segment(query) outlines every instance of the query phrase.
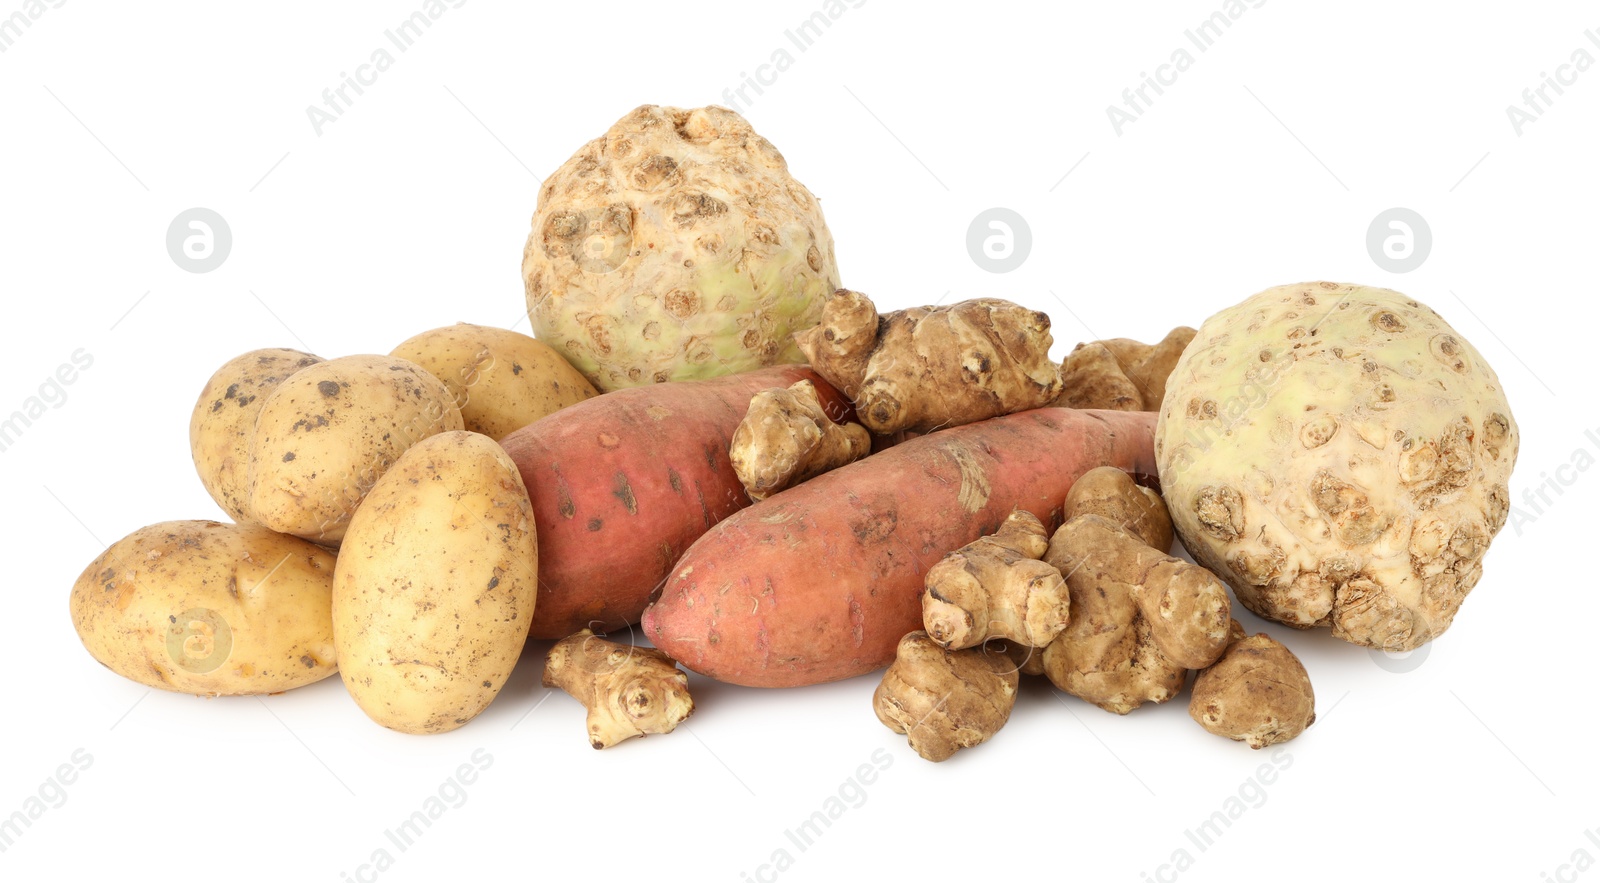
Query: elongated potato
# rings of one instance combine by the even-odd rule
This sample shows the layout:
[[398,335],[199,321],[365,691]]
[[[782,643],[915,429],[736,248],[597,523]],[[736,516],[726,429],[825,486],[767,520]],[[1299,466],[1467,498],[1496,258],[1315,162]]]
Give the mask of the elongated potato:
[[502,440],[528,487],[538,525],[540,551],[539,602],[531,637],[559,639],[585,628],[604,633],[638,622],[652,592],[660,586],[681,553],[712,525],[751,503],[729,458],[731,440],[756,392],[806,379],[813,382],[829,416],[841,420],[851,411],[840,395],[805,366],[780,366],[710,380],[674,382],[614,391],[550,415]]
[[409,446],[440,432],[463,429],[463,420],[448,388],[419,365],[389,356],[357,355],[316,364],[297,372],[273,391],[262,406],[251,448],[251,507],[256,520],[266,527],[325,544],[339,544],[353,513],[371,487]]
[[316,545],[259,527],[204,521],[173,521],[147,526],[112,544],[86,568],[73,587],[70,604],[73,622],[81,640],[94,658],[123,677],[158,689],[208,696],[276,693],[320,680],[336,671],[330,604],[335,556]]
[[536,601],[537,543],[533,512],[514,463],[489,437],[455,430],[430,437],[407,450],[373,488],[353,518],[343,544],[333,592],[334,639],[347,689],[370,718],[386,727],[408,733],[441,733],[460,727],[487,707],[511,674],[525,642]]
[[944,430],[913,439],[784,491],[711,527],[678,561],[660,596],[644,614],[643,630],[653,644],[694,671],[729,683],[768,687],[801,686],[856,676],[889,665],[901,638],[921,627],[924,574],[947,553],[995,531],[1014,508],[1026,509],[1051,528],[1059,522],[1063,502],[1075,479],[1096,466],[1108,465],[1152,476],[1154,413],[1042,408]]
[[238,523],[253,523],[250,506],[249,464],[256,419],[269,394],[293,373],[324,360],[316,356],[289,349],[274,348],[257,350],[235,357],[216,371],[201,392],[191,416],[190,439],[192,456],[201,480],[207,491],[228,516]]
[[499,439],[549,414],[599,394],[595,389],[568,361],[544,343],[517,332],[500,328],[461,323],[420,333],[397,346],[390,355],[418,363],[449,387],[462,414],[465,429]]

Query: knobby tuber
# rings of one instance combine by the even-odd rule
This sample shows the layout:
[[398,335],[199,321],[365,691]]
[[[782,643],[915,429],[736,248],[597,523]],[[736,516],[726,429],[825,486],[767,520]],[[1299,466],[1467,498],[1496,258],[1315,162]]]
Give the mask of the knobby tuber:
[[1264,633],[1246,637],[1243,627],[1233,620],[1230,641],[1221,658],[1197,675],[1189,707],[1190,716],[1209,732],[1248,744],[1253,749],[1288,741],[1307,729],[1315,720],[1313,688],[1303,664],[1287,647]]
[[693,702],[687,687],[687,676],[668,655],[657,650],[624,645],[602,639],[586,628],[556,643],[549,653],[543,677],[543,686],[559,688],[580,701],[588,710],[587,724],[591,746],[599,750],[636,736],[670,733],[693,712]]
[[1165,553],[1170,549],[1173,539],[1173,528],[1164,502],[1156,491],[1138,485],[1127,472],[1111,465],[1090,470],[1075,482],[1069,491],[1063,509],[1063,520],[1070,520],[1080,515],[1095,514],[1111,520],[1158,551]]
[[1107,710],[1123,714],[1145,702],[1165,702],[1180,692],[1188,669],[1204,668],[1219,657],[1228,638],[1229,602],[1224,585],[1207,570],[1159,552],[1114,522],[1092,513],[1071,519],[1055,533],[1045,559],[1063,572],[1071,594],[1072,618],[1066,630],[1044,649],[1043,665],[1055,686]]
[[752,397],[745,419],[736,428],[730,448],[730,460],[751,501],[759,501],[779,491],[870,454],[873,439],[866,429],[857,423],[836,424],[828,416],[811,381],[803,379],[786,388],[765,389]]
[[928,571],[922,603],[924,627],[933,641],[951,650],[978,646],[993,637],[1035,647],[1045,646],[1066,628],[1069,615],[1069,594],[1059,569],[1041,560],[1049,544],[1048,533],[1036,515],[1021,509],[1012,511],[995,534],[985,536],[948,555]]
[[1167,381],[1179,357],[1196,334],[1196,329],[1181,326],[1173,329],[1161,342],[1152,345],[1124,338],[1078,344],[1061,363],[1063,390],[1055,405],[1075,408],[1144,411],[1159,411],[1164,400]]
[[907,430],[925,432],[1045,406],[1061,393],[1060,368],[1047,357],[1051,342],[1049,316],[1003,300],[979,298],[951,305],[911,308],[880,315],[870,300],[862,293],[841,289],[825,302],[820,325],[795,335],[796,342],[818,374],[853,400],[862,423],[876,435]]
[[896,657],[874,694],[873,703],[879,720],[895,732],[907,735],[910,746],[923,758],[936,762],[946,760],[959,750],[986,742],[1006,723],[1015,701],[1019,680],[1015,664],[998,647],[992,650],[982,647],[947,652],[921,630],[907,634],[898,644]]

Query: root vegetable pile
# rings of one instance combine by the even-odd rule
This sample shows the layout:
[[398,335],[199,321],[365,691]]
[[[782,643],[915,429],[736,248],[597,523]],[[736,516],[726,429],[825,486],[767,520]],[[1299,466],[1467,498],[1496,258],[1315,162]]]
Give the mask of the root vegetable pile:
[[[541,689],[512,675],[523,656],[543,662],[542,688],[567,692],[586,709],[586,739],[596,750],[679,727],[694,710],[689,673],[747,687],[802,687],[877,673],[873,712],[918,755],[936,763],[995,739],[1025,693],[1058,691],[1117,715],[1189,694],[1188,713],[1205,731],[1258,748],[1297,738],[1317,719],[1310,675],[1277,630],[1249,635],[1229,596],[1260,617],[1384,650],[1410,650],[1446,631],[1482,575],[1490,541],[1505,524],[1521,434],[1494,370],[1437,312],[1396,291],[1325,282],[1273,287],[1152,345],[1121,338],[1082,343],[1055,363],[1048,315],[993,297],[882,312],[864,294],[843,288],[817,198],[791,177],[783,157],[732,110],[642,106],[582,148],[542,185],[521,268],[536,338],[470,323],[432,328],[382,354],[324,358],[289,349],[253,349],[212,372],[190,414],[188,442],[201,485],[232,522],[166,521],[128,533],[82,570],[69,593],[72,623],[92,659],[146,687],[204,696],[269,696],[338,674],[354,703],[378,725],[414,735],[465,727],[503,693]],[[1193,560],[1170,555],[1176,537]]]

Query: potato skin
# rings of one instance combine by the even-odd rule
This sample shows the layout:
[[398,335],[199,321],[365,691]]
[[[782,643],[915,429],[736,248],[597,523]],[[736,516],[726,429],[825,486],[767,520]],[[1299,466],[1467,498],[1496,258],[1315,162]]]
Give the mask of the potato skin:
[[559,639],[584,628],[606,633],[638,621],[652,593],[661,585],[681,553],[712,525],[751,503],[730,461],[729,446],[755,392],[811,379],[829,416],[842,420],[851,411],[840,395],[805,366],[781,366],[708,380],[672,382],[611,392],[555,413],[508,436],[501,444],[517,463],[532,499],[540,540],[539,602],[530,637]]
[[320,357],[291,349],[271,348],[247,352],[227,362],[213,374],[201,392],[191,416],[189,433],[192,456],[203,485],[211,496],[230,518],[239,523],[253,523],[250,507],[249,473],[250,451],[257,417],[269,394],[295,372],[323,361]]
[[342,548],[333,588],[333,631],[346,687],[366,714],[379,724],[402,732],[420,734],[448,732],[464,724],[485,709],[509,678],[523,647],[535,606],[538,548],[533,512],[514,463],[489,437],[454,430],[425,439],[406,451],[370,492],[352,520]]
[[352,514],[370,488],[408,447],[439,432],[463,429],[462,417],[447,387],[419,365],[389,356],[357,355],[319,363],[297,372],[269,395],[258,416],[250,454],[251,507],[257,521],[266,527],[324,544],[340,543]]
[[336,671],[330,604],[336,556],[319,546],[256,526],[203,521],[171,521],[145,527],[112,544],[85,569],[72,588],[70,607],[75,628],[89,653],[117,674],[153,688],[205,696],[268,694],[319,681]]
[[462,414],[465,429],[497,440],[549,414],[599,394],[587,379],[553,349],[534,338],[506,329],[462,323],[417,334],[396,347],[390,355],[419,364],[448,386]]
[[810,685],[861,675],[890,664],[901,637],[922,627],[921,599],[926,571],[947,553],[996,530],[1015,506],[1030,511],[1050,528],[1059,523],[1063,502],[1074,480],[1093,467],[1110,464],[1131,472],[1154,475],[1153,413],[1042,408],[957,427],[916,438],[782,492],[715,525],[685,553],[674,568],[661,595],[644,613],[644,633],[652,643],[694,671],[728,683],[765,688]]

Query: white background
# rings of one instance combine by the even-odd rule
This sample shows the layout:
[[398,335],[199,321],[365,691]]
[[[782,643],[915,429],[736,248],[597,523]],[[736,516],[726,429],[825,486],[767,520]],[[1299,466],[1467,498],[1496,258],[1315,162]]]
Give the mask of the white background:
[[[1600,456],[1593,383],[1599,72],[1586,72],[1518,135],[1504,110],[1600,31],[1600,14],[1585,4],[1262,3],[1202,54],[1184,38],[1219,2],[911,5],[878,0],[851,7],[804,53],[784,37],[821,2],[467,4],[451,9],[320,137],[305,114],[421,3],[70,3],[45,11],[0,54],[0,239],[6,308],[0,414],[18,407],[80,347],[94,363],[0,459],[3,476],[5,716],[0,815],[10,815],[80,747],[94,763],[0,858],[0,879],[40,880],[84,873],[150,878],[343,881],[382,846],[395,855],[382,880],[435,880],[466,873],[542,880],[575,871],[632,879],[743,880],[785,847],[795,862],[781,880],[863,879],[867,870],[950,879],[1229,880],[1250,868],[1321,879],[1573,879],[1575,850],[1600,857],[1591,711],[1596,617],[1593,508],[1600,477],[1565,468],[1563,495],[1535,511],[1524,496],[1583,450]],[[742,109],[824,203],[845,281],[890,308],[987,294],[1049,311],[1060,355],[1077,341],[1118,335],[1153,340],[1273,284],[1324,278],[1396,287],[1434,306],[1498,368],[1525,438],[1511,490],[1519,512],[1489,552],[1484,580],[1428,656],[1379,664],[1367,651],[1239,616],[1289,643],[1315,680],[1320,722],[1278,756],[1290,765],[1258,793],[1249,781],[1270,756],[1201,732],[1178,701],[1118,718],[1034,683],[994,741],[937,767],[919,759],[870,712],[875,676],[809,689],[758,691],[694,680],[697,715],[677,733],[593,752],[577,702],[539,687],[539,644],[493,707],[459,732],[424,739],[370,724],[334,679],[278,697],[208,700],[150,691],[106,672],[81,649],[66,611],[70,584],[104,544],[155,520],[221,517],[194,476],[185,437],[189,409],[211,370],[233,355],[262,346],[303,347],[326,357],[387,350],[413,333],[453,321],[524,325],[519,260],[540,177],[639,103],[714,104],[782,47],[794,64]],[[1016,272],[989,274],[966,254],[967,224],[989,206],[1014,208],[1032,227],[1034,251]],[[179,269],[164,248],[167,224],[193,205],[219,211],[234,233],[231,257],[207,275]],[[1435,240],[1425,264],[1402,277],[1376,266],[1364,242],[1372,218],[1394,205],[1421,212]],[[494,761],[454,807],[403,854],[384,838],[480,748]],[[893,759],[865,796],[803,853],[784,837],[880,750]],[[1195,64],[1119,136],[1105,110],[1183,45]],[[1184,836],[1243,788],[1253,805],[1203,852]],[[1161,867],[1182,846],[1194,860],[1182,875]]]

